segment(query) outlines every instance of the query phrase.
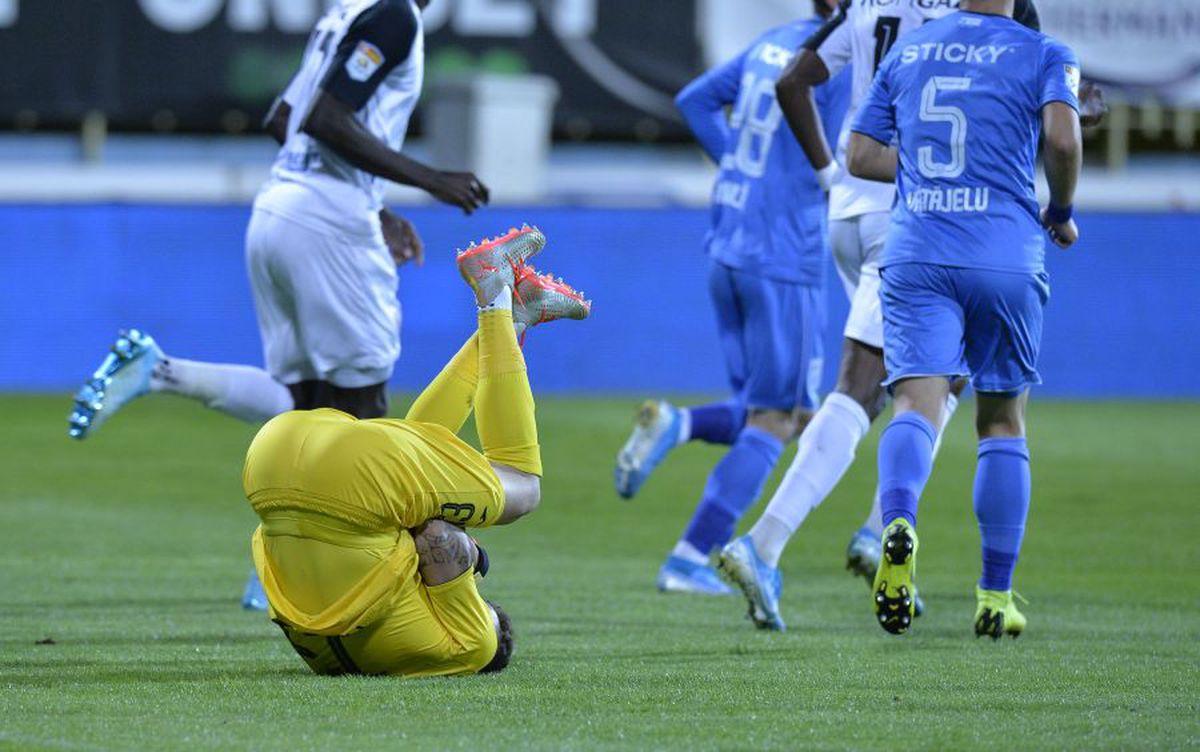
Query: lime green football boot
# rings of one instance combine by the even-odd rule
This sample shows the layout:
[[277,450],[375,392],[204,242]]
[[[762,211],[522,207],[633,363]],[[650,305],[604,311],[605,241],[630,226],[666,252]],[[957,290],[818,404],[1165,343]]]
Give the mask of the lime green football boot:
[[873,584],[873,606],[880,625],[886,631],[893,634],[903,634],[908,630],[914,617],[915,591],[915,559],[918,547],[918,539],[915,529],[905,518],[897,518],[885,528],[881,540],[882,554]]
[[1016,639],[1021,635],[1027,625],[1027,618],[1018,610],[1014,600],[1012,591],[999,591],[983,589],[976,585],[977,607],[974,623],[976,637],[989,636],[994,640],[1000,639],[1005,633]]

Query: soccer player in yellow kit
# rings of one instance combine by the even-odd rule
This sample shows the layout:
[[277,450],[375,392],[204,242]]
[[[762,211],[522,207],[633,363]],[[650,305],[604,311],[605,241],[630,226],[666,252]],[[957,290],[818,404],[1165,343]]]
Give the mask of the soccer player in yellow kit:
[[[567,285],[535,272],[525,262],[546,243],[539,230],[524,227],[458,254],[459,271],[474,290],[479,307],[478,329],[416,401],[404,419],[358,419],[337,410],[292,411],[274,418],[261,429],[248,450],[243,477],[244,491],[261,523],[252,541],[254,561],[268,598],[270,615],[308,665],[319,674],[456,675],[503,669],[512,653],[508,616],[479,596],[474,575],[482,553],[461,528],[507,524],[532,511],[540,502],[541,463],[532,395],[518,338],[528,326],[560,318],[586,318],[591,304]],[[473,409],[483,452],[477,451],[456,436]]]

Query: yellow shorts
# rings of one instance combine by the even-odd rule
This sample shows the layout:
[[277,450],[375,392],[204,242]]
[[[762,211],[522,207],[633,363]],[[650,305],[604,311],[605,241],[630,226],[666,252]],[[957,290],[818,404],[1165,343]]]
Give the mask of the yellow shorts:
[[503,512],[504,495],[501,483],[485,456],[440,425],[395,419],[360,420],[337,410],[325,408],[311,411],[294,411],[275,417],[259,431],[248,450],[243,473],[244,492],[258,515],[274,510],[313,511],[350,522],[368,531],[412,529],[432,519],[442,519],[461,526],[482,527],[494,523]]
[[[431,587],[423,585],[418,574],[415,548],[407,530],[392,534],[365,534],[340,521],[317,514],[269,513],[256,536],[256,563],[265,579],[273,616],[299,655],[319,674],[386,674],[412,676],[434,676],[476,673],[494,658],[498,644],[491,609],[479,594],[473,573],[469,570],[450,582]],[[372,613],[371,620],[346,634],[316,634],[281,616],[274,607],[282,590],[290,607],[302,614],[316,614],[370,580],[381,563],[390,559],[400,561],[377,605],[367,604]],[[269,571],[262,570],[259,547]],[[362,609],[364,603],[349,609]]]

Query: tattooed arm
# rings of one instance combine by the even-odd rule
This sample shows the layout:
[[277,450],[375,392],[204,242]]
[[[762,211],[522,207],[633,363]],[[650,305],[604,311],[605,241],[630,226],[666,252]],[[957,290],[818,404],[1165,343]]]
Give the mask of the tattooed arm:
[[468,535],[461,529],[449,523],[439,520],[431,520],[412,532],[419,560],[418,564],[420,576],[426,586],[433,586],[449,582],[475,566],[477,554],[477,547]]

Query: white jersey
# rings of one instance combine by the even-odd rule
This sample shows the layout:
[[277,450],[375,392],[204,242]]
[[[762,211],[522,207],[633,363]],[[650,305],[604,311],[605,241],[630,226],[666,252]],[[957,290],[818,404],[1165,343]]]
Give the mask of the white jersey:
[[357,168],[316,139],[299,130],[322,90],[353,109],[366,129],[393,150],[400,150],[422,86],[424,62],[423,34],[420,11],[413,0],[343,0],[332,7],[315,25],[298,71],[281,98],[291,106],[286,139],[277,156],[270,179],[256,199],[256,207],[300,221],[373,234],[377,226],[375,215],[382,206],[383,180]]
[[[849,64],[853,65],[852,95],[846,118],[840,133],[836,151],[837,162],[845,166],[851,124],[869,91],[879,64],[900,37],[930,20],[942,17],[957,10],[958,0],[850,0],[829,24],[838,24],[823,40],[815,51],[827,68],[831,78]],[[896,188],[891,184],[864,180],[843,172],[830,190],[830,219],[847,219],[868,213],[891,211]]]

